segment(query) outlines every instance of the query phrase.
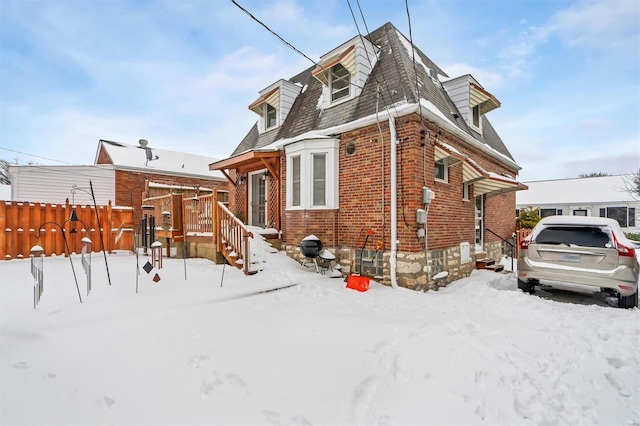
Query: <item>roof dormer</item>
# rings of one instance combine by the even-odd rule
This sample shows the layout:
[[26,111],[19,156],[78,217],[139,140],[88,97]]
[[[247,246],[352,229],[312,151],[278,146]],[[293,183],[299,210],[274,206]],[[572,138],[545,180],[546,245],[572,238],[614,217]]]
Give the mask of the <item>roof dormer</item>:
[[449,96],[468,125],[475,131],[482,133],[482,121],[481,117],[488,112],[501,106],[501,104],[494,96],[483,88],[471,75],[468,74],[442,83]]
[[322,56],[316,67],[312,72],[312,76],[321,82],[323,86],[321,104],[324,109],[336,104],[359,96],[366,81],[377,61],[378,48],[365,38],[358,36]]
[[260,133],[267,131],[280,126],[285,120],[296,98],[300,92],[301,87],[296,84],[286,80],[281,79],[259,92],[259,98],[250,105],[249,109],[259,115],[258,129]]

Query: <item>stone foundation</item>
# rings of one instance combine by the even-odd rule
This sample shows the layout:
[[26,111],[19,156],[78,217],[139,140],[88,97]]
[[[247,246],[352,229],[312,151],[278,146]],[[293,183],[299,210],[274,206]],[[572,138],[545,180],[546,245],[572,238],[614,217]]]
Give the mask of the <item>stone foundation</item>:
[[[461,262],[460,246],[441,250],[429,251],[429,265],[427,265],[426,257],[424,252],[412,253],[397,252],[396,273],[398,285],[407,288],[419,291],[436,290],[447,285],[452,281],[469,276],[474,268],[473,256],[465,263]],[[336,256],[336,261],[341,267],[344,276],[350,274],[355,253],[352,248],[330,248],[325,248]],[[370,275],[376,280],[385,285],[391,285],[389,258],[390,260],[390,252],[385,252],[381,254],[382,264],[382,275]],[[302,263],[305,259],[298,246],[288,245],[283,244],[283,248],[288,256],[293,258]],[[444,271],[448,273],[446,277],[434,280],[433,276]]]

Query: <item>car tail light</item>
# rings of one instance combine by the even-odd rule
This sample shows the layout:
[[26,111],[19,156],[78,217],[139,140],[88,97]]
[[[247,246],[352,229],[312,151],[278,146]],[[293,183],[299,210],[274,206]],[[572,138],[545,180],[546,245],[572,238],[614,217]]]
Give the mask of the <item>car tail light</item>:
[[633,247],[629,247],[622,244],[618,242],[614,234],[613,237],[619,256],[630,257],[634,257],[635,255],[635,250]]
[[529,246],[531,242],[531,239],[529,238],[524,238],[520,243],[520,249],[528,249]]

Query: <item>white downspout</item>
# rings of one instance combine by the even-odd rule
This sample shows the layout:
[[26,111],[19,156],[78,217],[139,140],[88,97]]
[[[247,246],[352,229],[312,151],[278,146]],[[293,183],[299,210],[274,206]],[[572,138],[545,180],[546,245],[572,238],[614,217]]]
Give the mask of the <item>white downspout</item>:
[[397,148],[397,138],[395,126],[395,119],[391,115],[389,111],[390,150],[390,211],[391,233],[390,274],[391,284],[393,288],[398,288],[396,273],[397,239],[397,166],[396,162]]

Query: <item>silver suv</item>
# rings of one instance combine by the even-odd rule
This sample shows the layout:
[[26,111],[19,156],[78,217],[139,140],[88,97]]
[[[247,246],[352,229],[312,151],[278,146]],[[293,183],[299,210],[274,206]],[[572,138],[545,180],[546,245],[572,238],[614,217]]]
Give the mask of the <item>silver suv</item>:
[[606,292],[614,294],[618,297],[618,306],[622,308],[632,308],[638,305],[638,280],[640,267],[634,246],[625,236],[617,221],[608,218],[568,216],[551,216],[543,219],[536,225],[529,236],[521,242],[517,264],[518,286],[523,291],[533,293],[534,287],[542,281],[576,284],[598,288]]

